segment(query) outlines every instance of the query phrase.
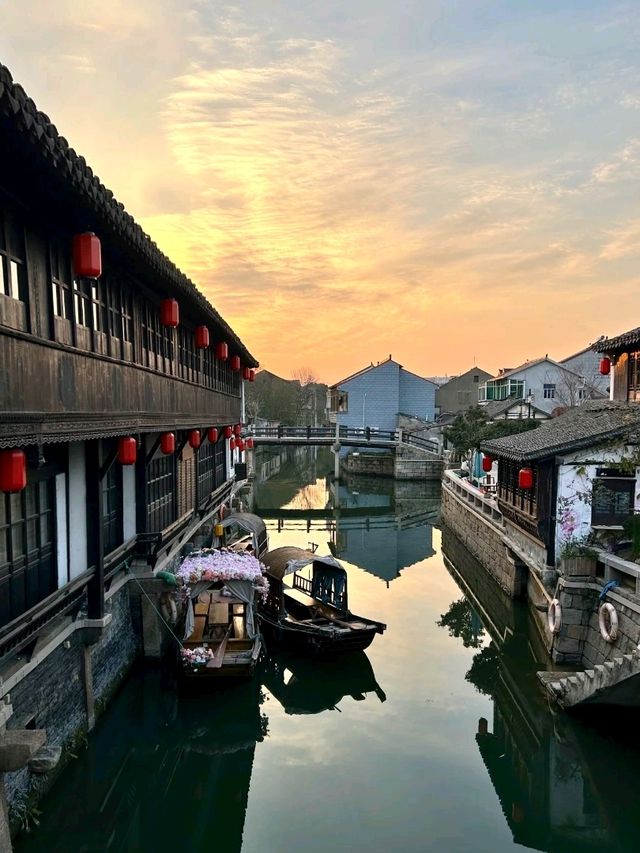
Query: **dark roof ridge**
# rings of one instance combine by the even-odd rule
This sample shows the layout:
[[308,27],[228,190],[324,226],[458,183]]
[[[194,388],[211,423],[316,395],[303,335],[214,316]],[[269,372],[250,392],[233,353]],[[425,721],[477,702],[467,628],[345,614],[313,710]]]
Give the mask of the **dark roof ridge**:
[[115,234],[132,245],[155,271],[163,275],[176,287],[194,300],[221,328],[239,350],[251,367],[259,363],[249,352],[238,336],[191,280],[159,249],[157,245],[125,209],[123,204],[115,199],[113,192],[104,186],[83,157],[75,151],[46,114],[39,110],[20,84],[14,81],[9,69],[0,62],[0,117],[7,116],[22,135],[27,137],[42,159],[56,169],[64,168],[67,181],[97,216],[104,219]]

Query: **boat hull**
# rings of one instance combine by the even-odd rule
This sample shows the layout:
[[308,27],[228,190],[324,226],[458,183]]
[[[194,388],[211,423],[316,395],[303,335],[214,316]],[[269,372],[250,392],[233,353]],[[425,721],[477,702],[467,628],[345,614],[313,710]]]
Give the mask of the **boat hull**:
[[293,624],[285,618],[279,620],[259,611],[259,617],[262,630],[269,642],[296,653],[318,656],[330,656],[350,653],[364,650],[369,647],[377,633],[381,633],[379,626],[375,623],[369,628],[340,633],[330,634],[301,628]]

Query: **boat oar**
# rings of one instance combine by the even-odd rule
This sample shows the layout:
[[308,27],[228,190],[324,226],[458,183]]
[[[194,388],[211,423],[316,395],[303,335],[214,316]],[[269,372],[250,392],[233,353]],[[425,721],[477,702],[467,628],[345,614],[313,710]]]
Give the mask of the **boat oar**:
[[223,662],[227,644],[230,634],[232,625],[229,624],[227,631],[212,659],[206,664],[206,668],[221,668]]

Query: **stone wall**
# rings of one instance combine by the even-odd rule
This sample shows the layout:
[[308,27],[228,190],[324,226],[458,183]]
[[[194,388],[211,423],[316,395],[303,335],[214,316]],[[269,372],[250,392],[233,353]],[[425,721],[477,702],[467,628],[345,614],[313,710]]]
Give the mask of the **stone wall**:
[[[93,645],[87,646],[86,642],[90,637],[85,628],[75,631],[40,662],[37,667],[11,689],[9,697],[13,712],[7,724],[7,729],[37,728],[47,730],[47,745],[63,747],[63,757],[54,775],[62,768],[71,751],[84,741],[90,725],[90,714],[101,710],[109,696],[124,679],[138,652],[138,641],[132,625],[128,591],[126,583],[106,602],[106,613],[111,615],[111,620]],[[29,798],[38,781],[27,768],[5,776],[6,795],[10,806],[19,800]],[[91,680],[89,690],[85,690],[85,672]]]
[[393,478],[394,474],[394,456],[389,453],[379,453],[375,454],[361,453],[356,454],[350,453],[340,461],[343,468],[347,474],[359,474],[373,476],[381,476]]
[[501,531],[480,513],[464,503],[447,488],[442,488],[442,525],[450,527],[460,541],[474,558],[480,561],[487,572],[507,595],[514,597],[520,594],[522,579],[519,571],[513,560],[509,558]]

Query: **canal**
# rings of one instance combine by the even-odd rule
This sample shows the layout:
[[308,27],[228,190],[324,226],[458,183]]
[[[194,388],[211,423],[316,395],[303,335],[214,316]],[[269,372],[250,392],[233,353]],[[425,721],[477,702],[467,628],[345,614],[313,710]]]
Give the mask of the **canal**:
[[348,568],[351,609],[386,623],[387,631],[364,653],[334,662],[312,663],[273,652],[253,683],[233,686],[205,695],[182,695],[176,690],[171,669],[145,668],[133,673],[41,806],[41,814],[26,815],[33,828],[16,842],[17,853],[210,853],[278,853],[282,851],[374,853],[391,850],[401,853],[500,853],[523,848],[566,853],[637,850],[640,825],[635,788],[640,752],[634,726],[622,719],[572,718],[550,711],[536,685],[536,638],[523,607],[512,607],[491,586],[451,533],[438,529],[438,492],[433,485],[358,479],[335,487],[328,476],[332,458],[321,451],[293,450],[259,455],[253,492],[245,500],[268,519],[271,546],[317,544],[320,553],[334,552]]

